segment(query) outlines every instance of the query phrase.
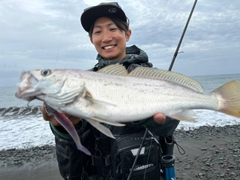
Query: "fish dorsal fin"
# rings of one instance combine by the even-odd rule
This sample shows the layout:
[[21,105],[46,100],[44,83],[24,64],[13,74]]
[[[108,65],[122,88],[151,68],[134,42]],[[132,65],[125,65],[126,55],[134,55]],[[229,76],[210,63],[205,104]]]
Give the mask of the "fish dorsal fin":
[[126,69],[123,65],[117,64],[113,64],[115,65],[109,65],[97,71],[97,72],[111,75],[117,75],[126,76],[128,73]]
[[186,87],[191,89],[195,91],[203,93],[203,88],[201,84],[195,80],[189,77],[178,73],[165,70],[162,70],[154,68],[140,67],[138,67],[132,71],[127,75],[129,76],[138,77],[155,79],[164,80],[172,82]]

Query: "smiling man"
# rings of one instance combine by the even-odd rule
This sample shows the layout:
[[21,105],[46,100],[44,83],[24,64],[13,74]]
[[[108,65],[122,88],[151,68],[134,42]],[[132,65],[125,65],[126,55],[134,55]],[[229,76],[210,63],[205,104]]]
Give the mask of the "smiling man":
[[122,60],[126,55],[126,43],[130,38],[131,34],[131,30],[130,29],[126,29],[122,30],[119,28],[117,26],[112,20],[106,17],[101,17],[96,20],[94,24],[92,33],[91,37],[91,41],[94,45],[99,54],[105,59],[108,60]]
[[[136,179],[141,179],[145,177],[149,180],[156,180],[162,178],[161,169],[162,167],[160,163],[161,156],[167,154],[172,155],[173,151],[173,141],[172,136],[179,122],[179,121],[170,118],[161,113],[157,113],[147,119],[132,123],[128,123],[123,127],[118,127],[106,125],[117,139],[107,137],[91,126],[88,122],[83,119],[71,116],[69,118],[74,125],[83,145],[91,152],[92,156],[89,156],[78,150],[72,139],[56,120],[53,116],[49,116],[46,112],[45,105],[42,109],[44,119],[50,121],[51,128],[56,138],[57,157],[60,171],[63,178],[70,180],[118,180],[127,179],[130,173]],[[147,54],[136,46],[126,47],[126,43],[130,40],[131,32],[128,19],[121,7],[116,3],[112,2],[104,3],[85,9],[81,17],[81,23],[84,29],[88,32],[90,39],[98,53],[97,58],[98,62],[91,71],[97,71],[108,65],[117,63],[121,64],[130,72],[139,66],[148,67],[152,67],[152,65],[148,60]],[[144,136],[145,140],[139,158],[137,152]],[[135,166],[132,167],[134,160],[138,157]]]

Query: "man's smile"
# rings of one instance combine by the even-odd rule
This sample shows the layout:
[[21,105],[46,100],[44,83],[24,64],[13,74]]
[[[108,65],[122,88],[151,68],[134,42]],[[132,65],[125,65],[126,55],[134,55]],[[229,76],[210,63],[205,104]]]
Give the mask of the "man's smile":
[[105,46],[101,48],[107,50],[112,48],[116,46],[117,45],[107,45],[109,46]]

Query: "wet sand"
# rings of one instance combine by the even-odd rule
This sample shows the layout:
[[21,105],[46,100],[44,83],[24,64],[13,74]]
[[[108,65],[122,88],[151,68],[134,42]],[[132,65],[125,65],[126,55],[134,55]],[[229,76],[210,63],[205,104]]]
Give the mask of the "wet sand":
[[[175,168],[177,180],[193,180],[197,179],[206,180],[240,180],[240,125],[233,125],[235,126],[215,127],[202,127],[196,130],[184,131],[179,130],[175,132],[175,137],[179,145],[185,150],[185,154],[181,155],[178,150],[177,146],[175,146],[175,153],[176,161]],[[57,180],[62,179],[59,173],[55,153],[55,147],[49,146],[45,146],[41,147],[36,147],[28,149],[12,149],[4,151],[0,151],[0,180]]]

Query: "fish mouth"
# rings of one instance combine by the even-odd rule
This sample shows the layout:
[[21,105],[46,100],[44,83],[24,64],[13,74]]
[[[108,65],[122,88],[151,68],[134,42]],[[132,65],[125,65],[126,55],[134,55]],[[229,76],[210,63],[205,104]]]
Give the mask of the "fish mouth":
[[38,80],[29,72],[22,72],[18,85],[18,90],[15,95],[18,98],[23,99],[29,101],[36,99],[36,97],[42,94],[41,92],[37,90],[37,88]]

